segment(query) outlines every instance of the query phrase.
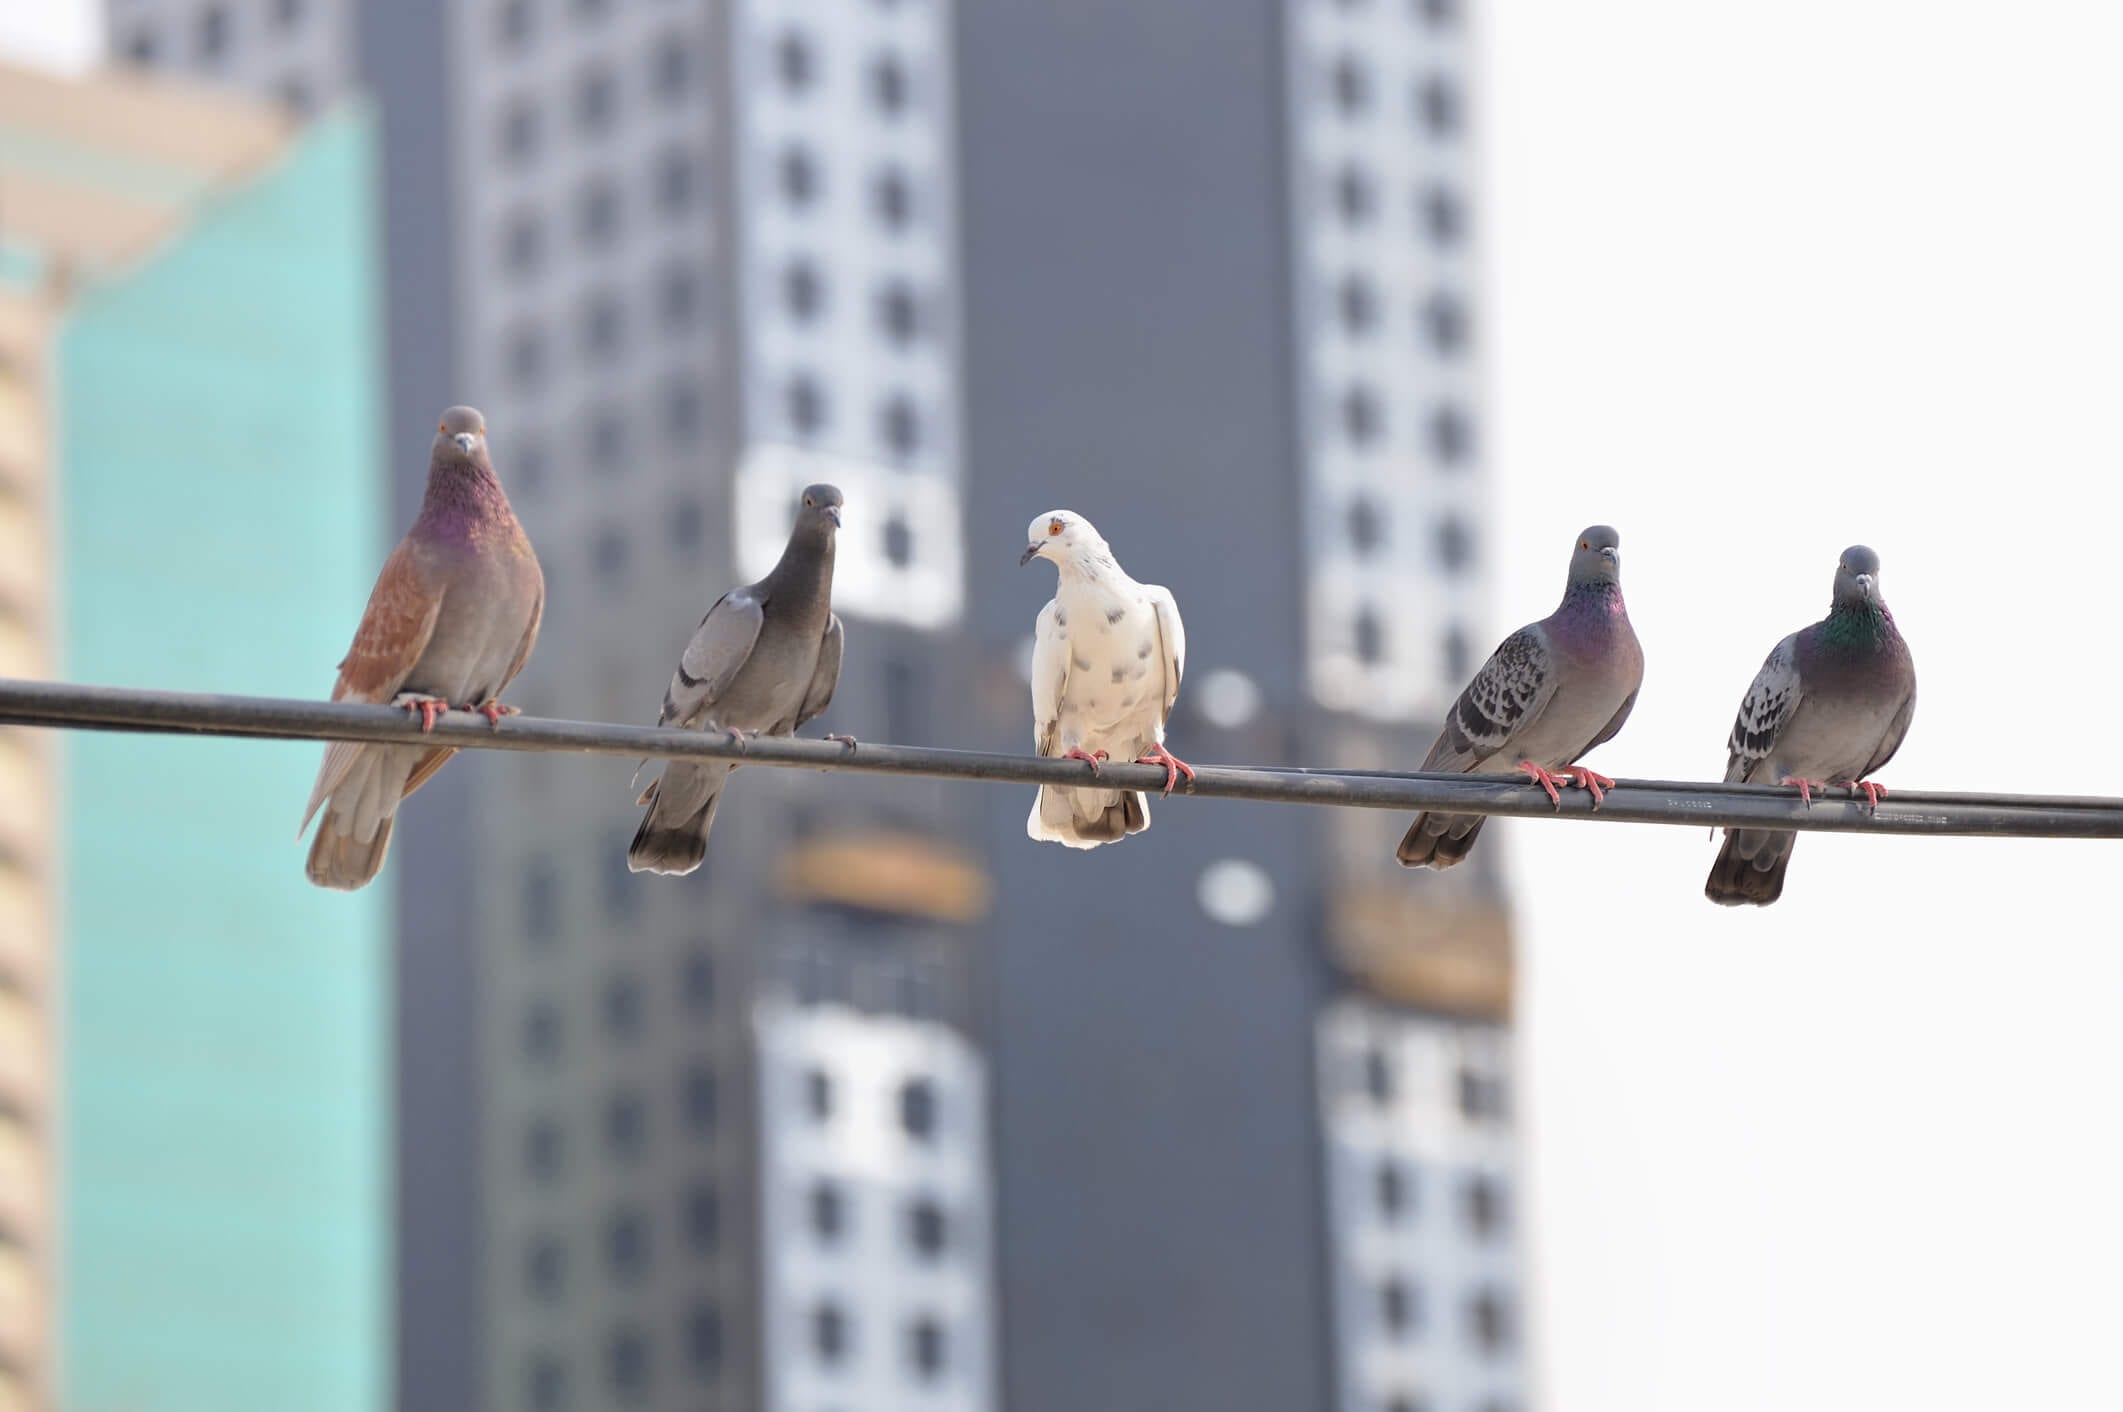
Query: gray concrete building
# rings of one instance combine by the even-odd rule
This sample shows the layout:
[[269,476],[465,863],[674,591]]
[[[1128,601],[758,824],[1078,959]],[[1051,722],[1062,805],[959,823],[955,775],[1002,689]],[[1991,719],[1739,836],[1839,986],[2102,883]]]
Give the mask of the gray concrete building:
[[[115,53],[319,104],[356,97],[384,114],[392,413],[409,515],[426,423],[444,400],[476,401],[549,576],[549,618],[516,704],[540,713],[647,722],[688,632],[717,593],[772,563],[800,485],[831,478],[848,496],[835,593],[850,645],[827,728],[908,743],[1026,748],[1025,646],[1052,573],[1015,567],[1024,524],[1057,505],[1092,517],[1133,572],[1179,595],[1191,650],[1171,744],[1190,759],[1409,768],[1422,757],[1449,696],[1493,639],[1485,557],[1473,14],[1457,0],[1081,0],[1046,6],[943,0],[108,0]],[[404,1409],[1288,1409],[1507,1412],[1525,1405],[1509,1062],[1510,937],[1497,838],[1454,874],[1408,876],[1391,859],[1401,818],[1173,801],[1128,844],[1081,855],[1024,838],[1029,791],[748,770],[736,778],[702,872],[679,882],[625,872],[634,790],[611,763],[515,757],[455,765],[406,812],[400,846],[401,1397]]]

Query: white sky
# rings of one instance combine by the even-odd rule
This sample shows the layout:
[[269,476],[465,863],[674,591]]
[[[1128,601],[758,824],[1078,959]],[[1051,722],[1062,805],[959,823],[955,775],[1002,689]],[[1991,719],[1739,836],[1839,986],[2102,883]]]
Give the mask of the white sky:
[[[1921,672],[1920,710],[1888,785],[2123,793],[2123,757],[2066,726],[2115,707],[2118,389],[2123,389],[2122,9],[2070,0],[1991,4],[1794,0],[1773,8],[1685,0],[1475,0],[1486,16],[1489,256],[1503,627],[1548,611],[1575,531],[1596,520],[1622,528],[1626,585],[1650,664],[1636,717],[1594,763],[1623,776],[1714,777],[1737,699],[1771,644],[1823,610],[1835,555],[1852,541],[1872,543]],[[1542,1405],[1567,1412],[2123,1406],[2122,1202],[2123,940],[2104,875],[2123,866],[2123,845],[1806,838],[1782,902],[1765,912],[1717,910],[1699,895],[1715,846],[1698,830],[1506,824],[1525,897],[1523,1012],[1533,1189],[1534,1332]],[[0,54],[78,64],[95,44],[92,7],[74,0],[0,4]]]

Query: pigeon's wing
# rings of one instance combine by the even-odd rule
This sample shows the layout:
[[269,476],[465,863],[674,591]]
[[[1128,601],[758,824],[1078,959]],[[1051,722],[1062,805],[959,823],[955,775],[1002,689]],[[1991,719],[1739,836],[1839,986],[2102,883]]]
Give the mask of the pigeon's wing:
[[[521,673],[535,644],[542,621],[544,587],[541,573],[534,597],[528,626],[502,682],[503,689]],[[452,748],[439,748],[429,752],[417,763],[404,788],[403,797],[408,797],[426,783],[456,751]]]
[[1508,636],[1480,669],[1449,711],[1445,726],[1424,763],[1424,771],[1468,772],[1506,749],[1516,733],[1543,711],[1556,692],[1554,661],[1543,628],[1533,623]]
[[[373,589],[351,647],[340,664],[331,700],[382,704],[393,700],[414,670],[433,635],[444,598],[442,579],[428,571],[407,539],[390,554]],[[304,829],[320,804],[336,789],[359,758],[363,743],[340,741],[330,743],[304,816]]]
[[1573,756],[1573,760],[1611,739],[1616,735],[1626,722],[1632,711],[1640,690],[1640,685],[1637,690],[1633,690],[1601,732],[1587,745]]
[[1165,685],[1161,723],[1169,720],[1182,679],[1186,650],[1185,632],[1175,598],[1168,589],[1157,585],[1145,585],[1144,589],[1154,607],[1159,639],[1158,648],[1164,668]]
[[752,587],[731,590],[711,607],[685,648],[664,700],[658,725],[694,728],[703,722],[749,658],[764,622],[764,598]]
[[1728,740],[1729,756],[1725,782],[1742,782],[1774,750],[1776,742],[1798,708],[1803,695],[1796,659],[1797,633],[1782,639],[1765,661],[1743,699]]
[[1916,692],[1914,682],[1891,721],[1859,778],[1869,776],[1885,766],[1897,751],[1906,734],[1912,719]]
[[1051,599],[1039,614],[1036,624],[1031,669],[1031,686],[1035,723],[1035,747],[1041,755],[1053,755],[1059,751],[1059,714],[1069,667],[1069,653],[1067,640],[1058,622],[1057,602]]
[[836,688],[843,655],[843,631],[841,622],[837,615],[831,615],[823,637],[814,673],[797,714],[795,724],[799,726],[815,718],[827,709]]

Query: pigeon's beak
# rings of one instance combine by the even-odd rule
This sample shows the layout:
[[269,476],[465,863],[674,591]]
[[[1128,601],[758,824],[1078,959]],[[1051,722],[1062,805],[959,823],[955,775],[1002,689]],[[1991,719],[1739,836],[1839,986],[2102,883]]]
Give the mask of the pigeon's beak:
[[1862,595],[1868,599],[1874,598],[1877,592],[1876,577],[1871,573],[1861,573],[1856,576],[1855,581]]
[[470,456],[478,440],[475,434],[467,432],[455,434],[452,439],[462,453]]
[[842,518],[841,509],[836,506],[829,506],[824,508],[824,513],[837,530],[842,524]]
[[1614,563],[1619,564],[1619,551],[1617,546],[1606,546],[1599,550],[1601,556]]
[[1029,545],[1021,555],[1019,562],[1021,567],[1027,564],[1034,558],[1040,555],[1044,544],[1035,542]]

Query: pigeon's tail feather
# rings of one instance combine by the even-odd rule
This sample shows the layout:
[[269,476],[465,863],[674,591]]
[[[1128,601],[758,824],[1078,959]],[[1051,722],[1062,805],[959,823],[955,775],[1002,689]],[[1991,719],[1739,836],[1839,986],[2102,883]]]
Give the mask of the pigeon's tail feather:
[[389,748],[371,745],[348,759],[327,761],[326,771],[335,776],[326,798],[312,801],[313,811],[322,804],[322,816],[305,867],[310,881],[320,887],[352,891],[374,879],[384,861],[397,808],[406,793],[413,770],[429,752],[421,748]]
[[628,850],[629,871],[685,876],[701,865],[721,792],[731,767],[673,762],[640,798],[649,807]]
[[1073,848],[1090,849],[1147,829],[1150,822],[1145,795],[1137,791],[1105,791],[1041,788],[1037,792],[1027,825],[1028,837],[1038,841],[1056,841]]
[[1725,906],[1768,906],[1780,897],[1796,837],[1795,833],[1757,830],[1730,830],[1705,884],[1705,896],[1713,902]]
[[1425,812],[1414,820],[1397,849],[1397,858],[1403,866],[1442,869],[1454,866],[1465,858],[1479,835],[1486,817],[1481,815],[1456,815]]

